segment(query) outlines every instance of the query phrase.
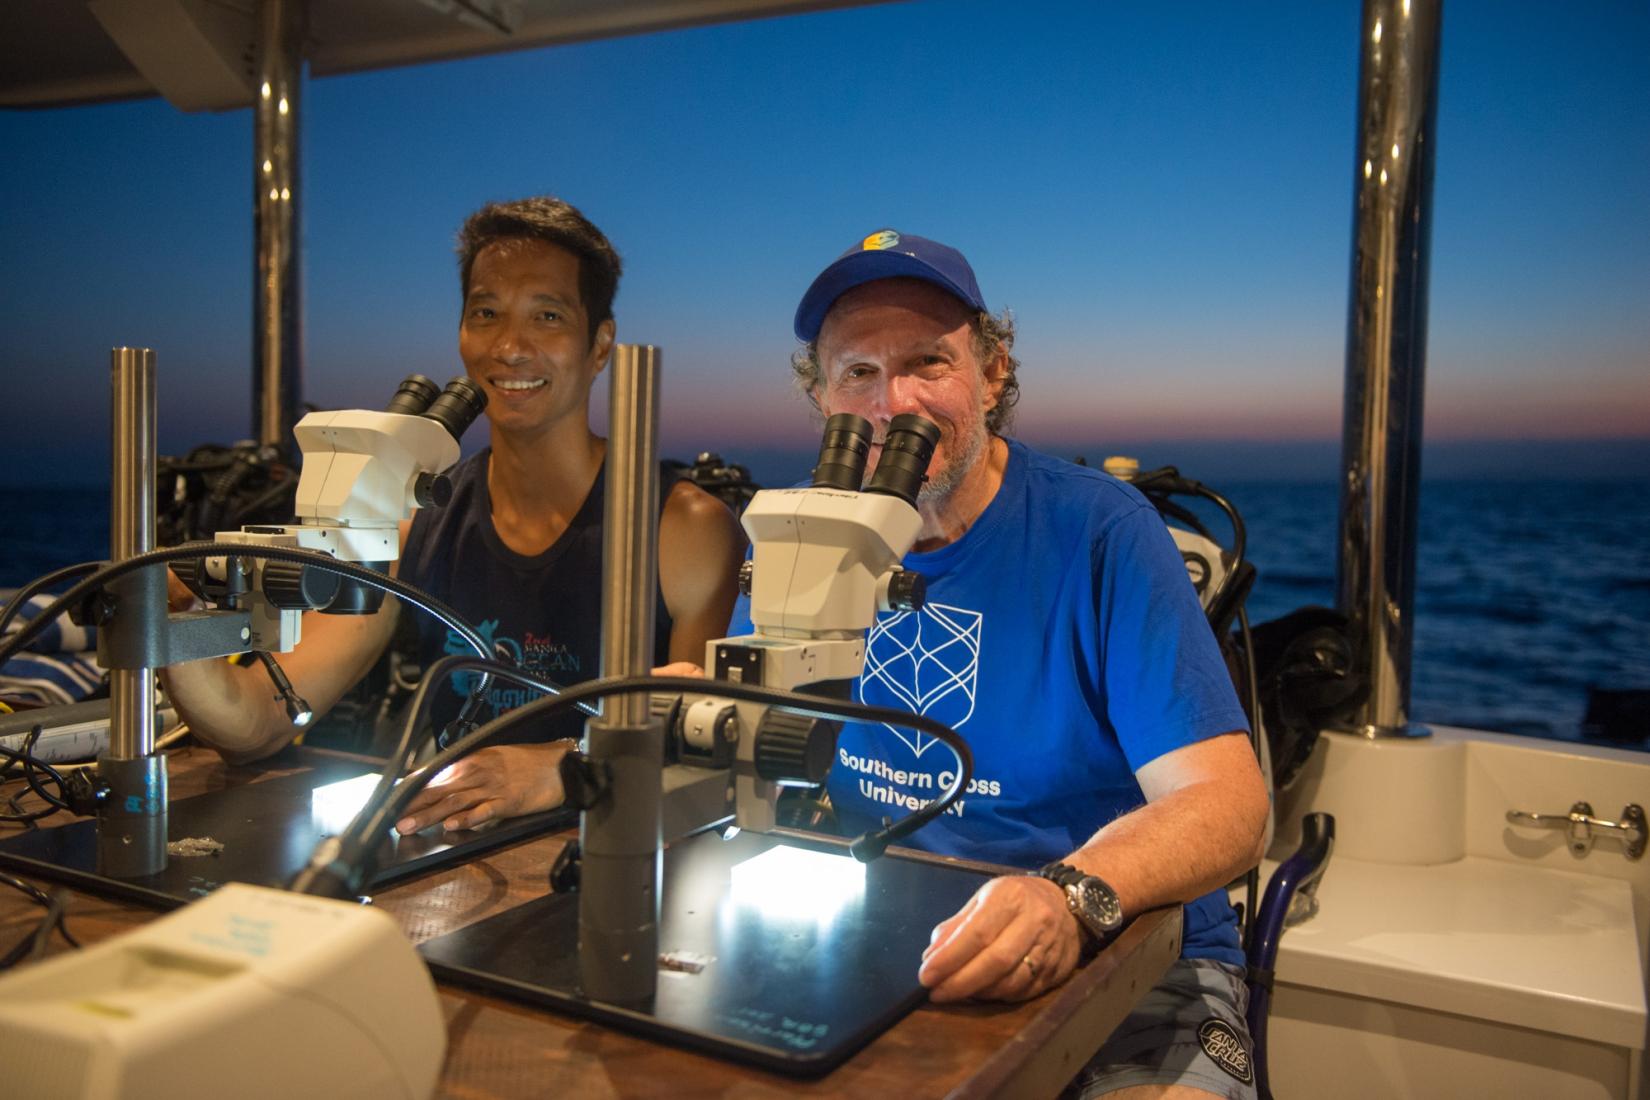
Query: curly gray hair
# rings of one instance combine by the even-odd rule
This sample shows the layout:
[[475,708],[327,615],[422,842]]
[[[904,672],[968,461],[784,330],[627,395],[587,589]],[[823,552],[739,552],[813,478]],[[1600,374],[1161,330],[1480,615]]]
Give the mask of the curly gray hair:
[[[1004,435],[1012,419],[1012,412],[1020,393],[1018,378],[1019,360],[1012,353],[1015,336],[1015,324],[1011,313],[1006,310],[995,315],[982,310],[971,319],[975,355],[982,367],[1001,353],[1005,358],[1006,365],[997,402],[986,414],[985,426],[992,435]],[[818,357],[816,340],[798,347],[792,354],[791,365],[799,389],[817,406],[816,392],[822,382],[822,370]]]

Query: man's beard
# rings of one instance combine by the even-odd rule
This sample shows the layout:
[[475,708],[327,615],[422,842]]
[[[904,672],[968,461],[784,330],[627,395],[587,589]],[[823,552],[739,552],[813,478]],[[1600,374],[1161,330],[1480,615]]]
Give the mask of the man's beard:
[[936,470],[932,467],[918,494],[918,504],[938,505],[948,499],[960,486],[972,468],[980,461],[990,438],[982,417],[970,417],[967,434],[960,434],[951,441],[956,446],[947,448],[947,460],[943,468]]

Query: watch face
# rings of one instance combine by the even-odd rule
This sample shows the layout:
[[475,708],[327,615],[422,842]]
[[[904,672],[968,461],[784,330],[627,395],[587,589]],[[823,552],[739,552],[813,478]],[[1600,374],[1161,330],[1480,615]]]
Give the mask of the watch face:
[[1096,934],[1108,933],[1117,929],[1123,923],[1120,903],[1114,892],[1099,879],[1091,876],[1086,876],[1068,889],[1074,913]]

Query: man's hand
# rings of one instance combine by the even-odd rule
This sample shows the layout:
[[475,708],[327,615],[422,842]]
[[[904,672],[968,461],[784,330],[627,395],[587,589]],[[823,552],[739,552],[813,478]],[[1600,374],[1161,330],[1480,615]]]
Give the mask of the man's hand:
[[[495,746],[479,750],[452,765],[414,797],[396,828],[403,836],[423,829],[439,821],[447,831],[476,828],[491,821],[557,808],[565,799],[558,766],[563,756],[577,745],[569,739],[545,745]],[[690,662],[675,662],[652,670],[653,675],[703,677],[702,668]]]
[[1035,875],[999,877],[985,884],[957,914],[934,928],[917,977],[935,1003],[969,998],[1010,1001],[1027,1000],[1063,982],[1076,967],[1081,953],[1081,940],[1075,917],[1068,910],[1063,892],[1055,883]]
[[552,809],[563,803],[564,793],[557,765],[575,743],[566,739],[548,744],[486,747],[458,761],[435,778],[409,802],[405,816],[395,824],[396,830],[403,835],[414,833],[439,821],[447,831],[476,828],[491,821]]
[[167,585],[168,611],[174,613],[197,609],[203,606],[198,597],[168,568],[167,573]]

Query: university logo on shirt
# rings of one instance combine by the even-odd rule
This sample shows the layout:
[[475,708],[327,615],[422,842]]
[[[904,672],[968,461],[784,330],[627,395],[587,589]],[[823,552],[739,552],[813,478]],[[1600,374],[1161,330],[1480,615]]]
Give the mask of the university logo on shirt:
[[[983,617],[982,613],[931,602],[915,612],[903,612],[879,618],[867,637],[865,665],[857,688],[861,702],[914,711],[959,730],[972,716],[975,705]],[[922,732],[886,726],[920,758],[938,740]]]

